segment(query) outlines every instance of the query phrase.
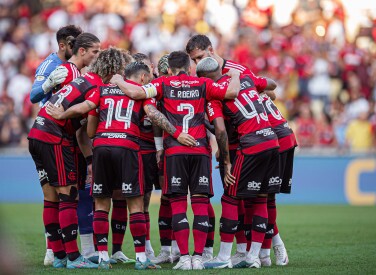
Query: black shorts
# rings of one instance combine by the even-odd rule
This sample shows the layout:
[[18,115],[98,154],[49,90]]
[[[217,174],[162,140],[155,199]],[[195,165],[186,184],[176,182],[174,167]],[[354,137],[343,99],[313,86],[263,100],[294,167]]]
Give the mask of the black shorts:
[[102,146],[100,147],[95,147],[93,151],[93,168],[94,182],[92,186],[92,196],[99,198],[112,197],[113,191],[116,190],[122,190],[124,198],[144,195],[144,185],[142,173],[142,160],[139,152],[137,151],[126,148],[109,146]]
[[291,192],[292,181],[293,169],[294,155],[295,147],[280,153],[280,177],[282,180],[280,192],[290,194]]
[[279,193],[281,181],[279,177],[279,154],[278,149],[274,149],[266,151],[253,155],[244,155],[239,151],[236,156],[232,166],[232,173],[236,178],[236,184],[225,189],[225,193],[231,196],[242,198],[250,198],[255,197],[259,194]]
[[[224,169],[223,160],[224,159],[220,158],[219,164],[219,168],[220,176],[222,181],[223,187],[224,185]],[[230,160],[231,163],[233,163],[233,161],[236,155],[237,151],[237,149],[233,150],[229,150]]]
[[184,195],[188,195],[188,187],[191,195],[198,194],[203,194],[212,197],[213,193],[211,174],[211,160],[209,156],[203,155],[175,155],[171,156],[165,157],[165,179],[163,189],[163,195],[175,195],[179,194]]
[[155,190],[160,190],[161,188],[159,184],[159,171],[156,158],[156,153],[154,152],[147,152],[145,153],[141,151],[142,160],[143,164],[143,170],[145,186],[145,193],[151,192],[153,189],[153,185],[155,188]]
[[73,146],[67,146],[44,143],[37,140],[29,139],[29,151],[35,163],[41,186],[48,183],[52,186],[57,187],[72,185],[77,184],[77,171],[75,159],[75,150]]
[[78,189],[81,190],[85,190],[85,186],[87,174],[87,166],[85,158],[81,152],[78,146],[75,146],[75,160],[77,173],[77,177]]

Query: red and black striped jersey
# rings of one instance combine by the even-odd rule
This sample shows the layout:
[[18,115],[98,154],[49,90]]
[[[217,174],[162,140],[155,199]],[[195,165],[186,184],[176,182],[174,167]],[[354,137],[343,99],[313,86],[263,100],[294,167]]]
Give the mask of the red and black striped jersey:
[[[249,75],[240,75],[241,88],[238,97],[233,100],[227,100],[223,101],[223,114],[231,119],[231,122],[238,131],[240,140],[240,148],[244,154],[256,154],[260,152],[279,147],[277,136],[273,131],[264,107],[262,103],[262,99],[256,89],[252,79]],[[218,81],[220,83],[226,81],[229,77],[225,75]]]
[[93,93],[97,90],[99,85],[103,85],[103,82],[99,75],[92,73],[86,73],[86,74],[75,79],[67,85],[66,85],[50,98],[41,109],[29,133],[28,138],[39,140],[46,143],[53,144],[58,144],[62,143],[66,145],[71,145],[71,136],[64,127],[67,125],[67,120],[57,120],[48,115],[45,108],[46,104],[61,104],[65,110],[74,105],[82,102],[86,100],[92,101]]
[[147,85],[143,87],[146,89],[155,88],[157,92],[157,99],[160,103],[161,111],[176,128],[178,133],[182,132],[187,133],[194,137],[197,141],[197,147],[189,147],[181,145],[177,140],[165,132],[164,135],[164,146],[166,155],[179,154],[210,154],[210,150],[205,127],[205,111],[207,100],[223,100],[225,96],[229,82],[228,80],[218,84],[207,78],[201,78],[190,76],[183,72],[175,76],[158,78],[152,81],[153,86]]
[[[93,96],[93,101],[99,108],[99,121],[93,144],[94,147],[105,146],[109,146],[124,147],[136,150],[140,149],[139,143],[140,133],[139,127],[141,119],[144,113],[143,110],[143,106],[147,104],[154,104],[155,100],[151,99],[143,101],[141,100],[138,101],[130,99],[118,86],[109,84],[111,85],[102,85],[99,89]],[[126,80],[128,82],[135,85],[139,85],[137,83]]]
[[289,126],[287,121],[282,115],[275,104],[273,102],[268,95],[264,94],[262,95],[263,103],[264,107],[267,113],[269,121],[272,127],[278,138],[278,141],[280,145],[279,151],[282,152],[297,146],[296,138],[292,130]]

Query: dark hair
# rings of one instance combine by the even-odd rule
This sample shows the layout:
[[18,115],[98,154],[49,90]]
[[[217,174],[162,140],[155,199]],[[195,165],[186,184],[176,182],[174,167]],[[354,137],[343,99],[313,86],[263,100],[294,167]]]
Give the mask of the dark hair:
[[110,75],[118,74],[122,74],[124,70],[125,66],[124,56],[123,58],[122,50],[112,47],[107,49],[100,52],[98,56],[91,64],[88,71],[98,74],[102,79]]
[[190,64],[190,58],[188,54],[182,51],[173,51],[175,52],[171,52],[168,57],[168,64],[171,70],[175,73],[176,73],[176,70],[181,69],[185,70],[183,71],[188,71]]
[[82,33],[75,38],[69,39],[68,44],[69,45],[71,46],[73,55],[74,54],[78,54],[77,53],[80,47],[81,48],[87,49],[93,46],[93,44],[98,43],[100,42],[99,38],[94,35],[90,33]]
[[205,50],[210,46],[212,46],[212,44],[210,40],[206,35],[202,35],[198,34],[199,35],[195,35],[190,38],[186,46],[186,51],[188,54],[192,52],[192,51],[196,49]]
[[138,76],[141,72],[145,72],[149,74],[150,74],[150,70],[148,66],[145,63],[141,62],[132,62],[125,67],[125,77],[129,79],[130,78],[133,76]]
[[121,51],[126,65],[128,65],[130,63],[135,61],[134,59],[128,50],[123,50]]
[[142,62],[146,59],[147,60],[151,59],[145,54],[141,53],[135,53],[137,54],[133,54],[132,56],[135,60],[137,62]]
[[57,31],[56,36],[56,38],[58,43],[62,41],[65,42],[69,36],[70,37],[75,38],[82,33],[82,32],[81,28],[74,25],[69,25],[67,26],[62,27]]

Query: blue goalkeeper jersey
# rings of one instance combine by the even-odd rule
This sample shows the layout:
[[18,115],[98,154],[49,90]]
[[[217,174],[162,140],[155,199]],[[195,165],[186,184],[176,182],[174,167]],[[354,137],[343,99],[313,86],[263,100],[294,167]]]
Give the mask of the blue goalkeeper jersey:
[[35,78],[30,95],[30,99],[32,103],[35,103],[40,102],[43,104],[50,98],[52,94],[52,90],[45,94],[42,88],[42,85],[49,76],[56,68],[57,67],[63,63],[63,61],[58,57],[57,53],[52,53],[39,65],[37,69],[35,74]]

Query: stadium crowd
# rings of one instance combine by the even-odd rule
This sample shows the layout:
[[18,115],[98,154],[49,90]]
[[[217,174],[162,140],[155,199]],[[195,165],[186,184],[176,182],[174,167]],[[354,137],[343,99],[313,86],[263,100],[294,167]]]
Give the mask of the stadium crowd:
[[[284,1],[285,8],[282,13],[277,0],[272,7],[265,5],[264,1],[242,0],[186,0],[174,1],[166,0],[148,1],[124,0],[102,1],[87,0],[23,1],[7,0],[0,3],[0,61],[0,147],[27,147],[26,137],[39,108],[38,104],[31,104],[29,97],[36,67],[51,52],[56,51],[55,33],[60,26],[72,23],[98,36],[104,48],[111,45],[127,49],[132,53],[139,52],[148,53],[155,64],[163,54],[176,50],[183,49],[190,36],[195,33],[207,34],[220,55],[249,66],[255,73],[275,79],[278,84],[276,104],[285,116],[291,121],[301,148],[333,148],[337,151],[369,151],[375,147],[376,111],[374,102],[376,98],[376,45],[376,15],[364,12],[362,23],[356,30],[350,23],[352,13],[342,5],[342,1]],[[300,2],[288,11],[290,2]]]

